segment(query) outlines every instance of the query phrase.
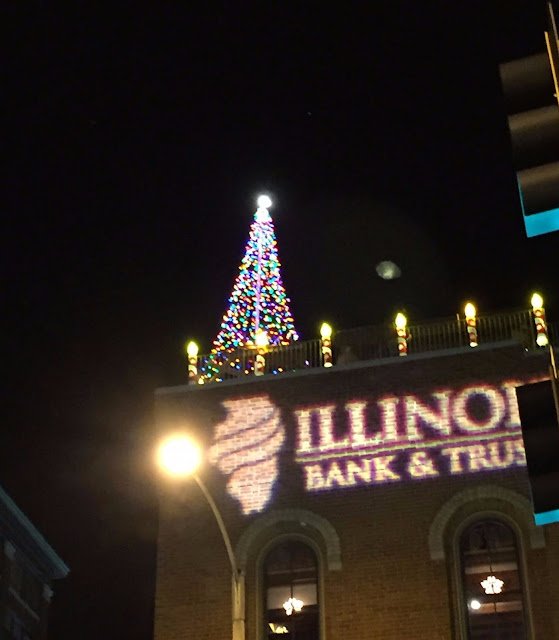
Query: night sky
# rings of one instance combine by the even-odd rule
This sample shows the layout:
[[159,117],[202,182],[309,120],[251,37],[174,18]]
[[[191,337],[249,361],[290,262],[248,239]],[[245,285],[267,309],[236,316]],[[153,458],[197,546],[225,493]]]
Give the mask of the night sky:
[[[242,256],[258,193],[271,194],[284,281],[301,338],[314,338],[323,319],[342,329],[385,322],[401,307],[413,319],[454,316],[469,298],[483,311],[526,308],[533,289],[541,290],[550,320],[559,319],[556,279],[559,234],[526,240],[517,196],[497,63],[543,49],[544,2],[355,2],[329,13],[324,3],[95,3],[21,3],[7,19],[4,155],[8,199],[1,238],[3,265],[3,354],[1,483],[70,567],[70,577],[55,586],[49,637],[59,640],[151,639],[157,506],[153,463],[153,389],[186,382],[183,341],[194,337],[206,353],[216,333]],[[401,279],[383,282],[374,271],[382,259],[395,261],[402,269]]]

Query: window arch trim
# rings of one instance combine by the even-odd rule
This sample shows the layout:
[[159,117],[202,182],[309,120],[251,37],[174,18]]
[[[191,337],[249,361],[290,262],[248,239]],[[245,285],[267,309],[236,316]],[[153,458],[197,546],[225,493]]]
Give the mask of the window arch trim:
[[[451,520],[458,511],[465,505],[471,502],[477,502],[490,499],[504,502],[512,506],[525,525],[528,533],[531,549],[540,549],[545,547],[545,539],[543,529],[536,526],[533,515],[532,505],[529,500],[517,492],[501,487],[489,485],[483,485],[478,487],[467,489],[456,494],[441,507],[432,522],[429,532],[428,542],[431,560],[446,560],[445,543],[446,531]],[[500,510],[494,510],[477,512],[478,517],[481,513],[492,514],[497,517],[512,525],[520,544],[522,539],[517,523]],[[463,522],[458,528],[462,528]]]
[[[280,523],[293,523],[300,527],[309,526],[316,530],[322,538],[326,553],[326,568],[330,571],[338,571],[342,569],[340,542],[336,531],[329,521],[317,514],[307,510],[295,509],[272,510],[268,512],[253,522],[242,534],[236,546],[236,556],[238,567],[241,571],[246,572],[249,557],[257,541],[267,530],[271,530],[274,526]],[[303,531],[299,529],[300,535],[309,542],[313,542],[311,536],[305,536]],[[273,536],[274,540],[280,539],[281,535]],[[293,537],[297,534],[293,532]]]

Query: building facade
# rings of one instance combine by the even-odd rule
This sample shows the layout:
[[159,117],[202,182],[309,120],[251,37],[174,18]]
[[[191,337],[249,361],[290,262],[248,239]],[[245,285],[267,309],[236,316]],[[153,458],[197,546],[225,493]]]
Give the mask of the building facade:
[[187,430],[198,440],[207,456],[198,474],[215,501],[231,539],[237,573],[233,578],[227,550],[207,500],[193,480],[161,478],[155,626],[155,640],[235,638],[262,640],[279,636],[301,640],[362,640],[370,638],[426,640],[466,639],[549,640],[559,637],[559,523],[538,527],[534,523],[515,387],[548,377],[549,354],[543,349],[526,349],[516,341],[359,361],[348,359],[345,364],[225,382],[159,389],[156,396],[158,434]]
[[0,638],[7,640],[44,640],[47,636],[47,625],[49,604],[53,595],[52,584],[53,580],[64,578],[70,572],[68,568],[29,520],[8,495],[0,487],[0,540],[3,549],[0,558]]

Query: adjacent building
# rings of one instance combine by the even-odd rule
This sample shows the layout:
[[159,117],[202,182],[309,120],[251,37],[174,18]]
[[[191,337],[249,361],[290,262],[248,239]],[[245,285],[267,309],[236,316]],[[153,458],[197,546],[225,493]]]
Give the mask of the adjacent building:
[[10,497],[0,487],[0,541],[3,549],[0,560],[0,638],[7,640],[44,640],[47,636],[47,624],[49,604],[53,594],[52,585],[54,580],[66,577],[69,569]]
[[334,338],[321,353],[320,342],[261,350],[261,375],[244,375],[248,354],[228,353],[213,367],[221,381],[159,389],[156,395],[158,433],[189,430],[207,453],[197,476],[214,500],[232,542],[231,557],[204,494],[193,480],[161,479],[155,627],[155,640],[211,639],[262,640],[278,636],[300,640],[363,640],[369,638],[424,640],[474,639],[529,640],[559,638],[559,524],[535,526],[515,388],[548,377],[549,351],[536,345],[532,317],[528,311],[523,317],[501,314],[479,330],[479,346],[471,347],[466,327],[458,322],[410,330],[405,356],[368,329]]

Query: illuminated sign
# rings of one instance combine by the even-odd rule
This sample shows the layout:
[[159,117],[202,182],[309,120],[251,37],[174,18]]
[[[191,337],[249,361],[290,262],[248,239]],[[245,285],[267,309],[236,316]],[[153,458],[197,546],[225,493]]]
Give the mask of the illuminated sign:
[[378,484],[526,465],[515,388],[520,383],[508,382],[501,386],[475,385],[459,390],[438,390],[426,398],[415,395],[385,396],[374,402],[359,400],[347,402],[342,408],[343,436],[336,436],[335,416],[339,414],[339,407],[332,405],[299,409],[295,411],[298,428],[297,460],[305,469],[306,489],[310,491],[367,484]]
[[[385,395],[375,399],[357,398],[345,402],[295,407],[285,419],[296,427],[294,460],[303,470],[305,490],[311,492],[416,480],[526,466],[526,462],[515,388],[525,383],[517,381],[507,381],[498,386],[487,384],[475,384],[459,389],[439,389],[429,394]],[[239,500],[244,514],[262,511],[270,499],[278,474],[278,456],[286,437],[281,411],[267,395],[227,400],[222,403],[227,412],[226,419],[217,425],[209,460],[228,476],[229,495]]]
[[277,454],[283,444],[285,437],[285,431],[281,421],[279,409],[272,404],[266,395],[238,400],[229,400],[222,403],[227,412],[226,420],[217,425],[214,443],[209,452],[209,460],[228,476],[227,488],[230,495],[239,500],[244,514],[262,511],[269,500],[278,474]]

